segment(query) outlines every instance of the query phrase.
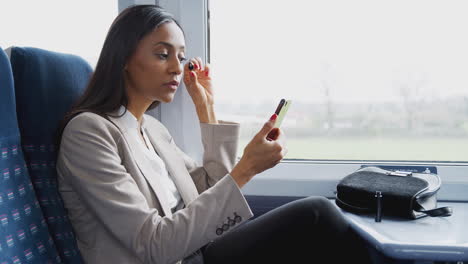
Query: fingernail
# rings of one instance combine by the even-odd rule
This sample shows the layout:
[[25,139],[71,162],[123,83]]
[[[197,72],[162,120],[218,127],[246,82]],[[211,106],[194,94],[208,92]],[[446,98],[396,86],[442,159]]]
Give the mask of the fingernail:
[[195,77],[195,73],[194,72],[190,72],[190,75],[193,77]]
[[208,76],[209,74],[209,72],[207,70],[205,73],[205,76]]
[[270,121],[272,121],[276,120],[277,116],[277,114],[274,114],[270,117]]

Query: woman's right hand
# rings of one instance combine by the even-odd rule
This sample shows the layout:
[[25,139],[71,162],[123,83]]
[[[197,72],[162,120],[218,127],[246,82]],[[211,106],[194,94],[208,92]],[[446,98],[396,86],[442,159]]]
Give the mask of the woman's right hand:
[[[240,187],[244,186],[253,176],[273,167],[281,161],[287,152],[282,139],[283,135],[279,128],[274,128],[275,120],[277,116],[274,114],[269,121],[265,123],[261,130],[257,133],[245,148],[243,155],[240,160],[230,173],[233,178]],[[275,138],[267,139],[268,134],[273,130],[277,130],[275,134]]]

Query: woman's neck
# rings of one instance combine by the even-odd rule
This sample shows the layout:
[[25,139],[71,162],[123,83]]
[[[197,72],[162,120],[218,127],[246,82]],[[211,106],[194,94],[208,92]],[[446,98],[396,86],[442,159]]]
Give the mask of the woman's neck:
[[126,87],[127,98],[128,100],[127,110],[131,112],[138,121],[139,125],[141,122],[143,115],[147,110],[153,102],[148,100],[149,99],[135,92],[134,93],[135,89],[131,89],[131,87]]
[[138,123],[141,123],[142,117],[151,104],[152,103],[134,102],[130,101],[127,106],[127,110],[131,112],[135,117],[137,119]]

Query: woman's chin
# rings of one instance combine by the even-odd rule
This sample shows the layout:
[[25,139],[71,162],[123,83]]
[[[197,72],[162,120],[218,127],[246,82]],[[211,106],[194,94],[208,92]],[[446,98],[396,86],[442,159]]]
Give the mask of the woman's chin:
[[169,103],[173,101],[174,97],[173,95],[169,96],[163,98],[159,98],[158,101],[160,101],[162,103]]

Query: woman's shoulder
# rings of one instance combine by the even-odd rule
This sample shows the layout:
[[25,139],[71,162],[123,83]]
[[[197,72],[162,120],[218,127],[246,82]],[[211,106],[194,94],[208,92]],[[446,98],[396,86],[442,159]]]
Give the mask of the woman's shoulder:
[[74,153],[74,155],[79,151],[102,151],[103,149],[110,150],[114,152],[119,152],[120,142],[122,142],[122,133],[113,125],[111,121],[101,115],[89,112],[82,112],[71,118],[65,127],[61,136],[60,143],[60,155],[67,153]]
[[64,133],[68,131],[85,130],[91,131],[102,130],[115,130],[116,128],[108,118],[92,112],[82,112],[73,117],[68,123],[65,128]]

